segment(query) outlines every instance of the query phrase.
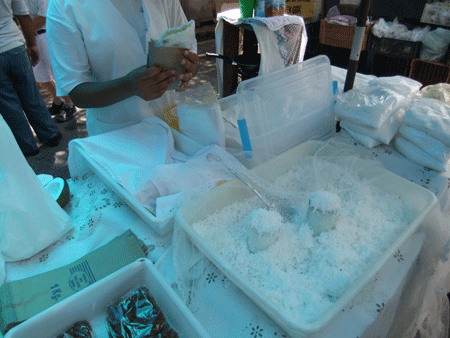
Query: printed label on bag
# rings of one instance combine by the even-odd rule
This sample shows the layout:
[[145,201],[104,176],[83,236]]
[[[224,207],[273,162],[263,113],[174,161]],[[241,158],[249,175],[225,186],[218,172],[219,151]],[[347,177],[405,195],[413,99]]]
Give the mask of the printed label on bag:
[[87,261],[85,261],[71,268],[70,271],[71,275],[69,279],[69,285],[74,291],[78,291],[96,282],[94,275]]

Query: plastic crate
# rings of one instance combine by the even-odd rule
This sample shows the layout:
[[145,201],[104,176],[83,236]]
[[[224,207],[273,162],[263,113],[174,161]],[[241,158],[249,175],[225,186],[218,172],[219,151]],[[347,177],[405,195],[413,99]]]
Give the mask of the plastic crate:
[[434,62],[418,59],[413,59],[411,65],[411,69],[409,74],[409,78],[416,80],[420,82],[425,86],[440,83],[450,83],[450,66],[440,63]]
[[[323,18],[320,22],[319,43],[336,47],[350,49],[352,48],[355,31],[355,26],[351,26],[331,23],[324,19]],[[367,49],[367,41],[369,33],[372,29],[372,25],[368,25],[366,29],[361,49],[363,51]]]
[[407,59],[412,59],[418,56],[421,46],[421,42],[415,42],[411,41],[388,38],[384,37],[380,38],[373,35],[372,34],[370,42],[370,47],[371,52],[379,54],[385,54],[391,56],[395,56]]

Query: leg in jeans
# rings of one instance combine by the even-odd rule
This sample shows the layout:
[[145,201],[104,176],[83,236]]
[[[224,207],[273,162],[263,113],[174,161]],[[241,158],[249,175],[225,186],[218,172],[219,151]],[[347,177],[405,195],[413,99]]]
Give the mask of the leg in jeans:
[[[22,47],[23,52],[12,55],[12,75],[15,80],[15,88],[21,100],[21,103],[26,116],[31,126],[32,126],[40,141],[44,143],[49,140],[57,136],[59,132],[58,127],[51,117],[37,85],[28,56],[24,47]],[[20,68],[24,69],[21,72]]]
[[24,114],[23,111],[19,96],[15,90],[14,85],[10,77],[10,69],[11,67],[8,56],[5,51],[4,53],[0,53],[0,112],[11,130],[22,152],[29,153],[36,151],[38,148],[34,137],[32,131]]
[[21,149],[25,153],[37,150],[37,145],[29,125],[30,123],[39,138],[43,143],[57,136],[59,131],[50,114],[41,95],[34,78],[29,60],[24,45],[0,54],[0,108],[2,115],[12,131]]

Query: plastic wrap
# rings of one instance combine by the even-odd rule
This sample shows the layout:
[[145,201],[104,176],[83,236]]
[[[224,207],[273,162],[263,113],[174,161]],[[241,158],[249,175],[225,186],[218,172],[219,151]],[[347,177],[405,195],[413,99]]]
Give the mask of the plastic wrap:
[[175,338],[179,336],[168,324],[161,310],[149,292],[148,288],[142,287],[132,292],[131,296],[107,308],[107,319],[110,338],[111,337],[123,338],[121,337],[132,338],[172,337]]
[[341,94],[337,95],[334,110],[335,114],[340,118],[345,118],[361,125],[376,128],[381,128],[395,112],[407,106],[414,95],[419,91],[421,85],[419,82],[400,76],[380,78],[368,82],[368,86],[360,89],[355,88]]
[[436,62],[440,62],[445,55],[448,46],[450,42],[450,30],[441,28],[437,28],[424,36],[422,40],[422,47],[420,53],[420,59]]
[[94,333],[93,335],[92,329],[88,321],[79,321],[75,323],[63,334],[58,336],[57,338],[94,338]]
[[358,132],[353,130],[352,128],[347,126],[345,123],[341,124],[342,128],[346,130],[350,135],[355,140],[359,143],[370,149],[371,148],[378,146],[382,144],[382,142],[367,135]]
[[417,27],[412,30],[408,30],[407,26],[399,23],[397,18],[392,21],[394,22],[386,22],[383,18],[379,18],[372,28],[372,32],[376,37],[383,38],[383,37],[409,41],[421,41],[426,34],[430,32],[430,26],[422,27]]
[[344,129],[353,131],[360,134],[365,135],[375,140],[381,141],[385,144],[389,144],[397,132],[400,126],[402,115],[403,117],[404,110],[399,110],[390,117],[383,126],[377,129],[363,126],[357,123],[343,119],[341,121],[341,125]]
[[222,118],[220,106],[218,102],[217,97],[210,83],[206,84],[186,92],[184,99],[178,104],[177,111],[180,132],[203,145],[207,145],[216,144],[225,147],[225,131],[224,122]]
[[448,146],[450,146],[450,106],[435,99],[423,98],[414,100],[405,112],[403,119],[403,123],[410,126],[428,133],[430,135],[439,140]]
[[448,165],[447,163],[443,163],[437,160],[417,146],[415,144],[400,136],[395,137],[395,145],[396,149],[406,157],[415,162],[427,168],[440,172],[446,172]]
[[417,146],[437,160],[444,163],[450,158],[450,148],[438,140],[427,134],[427,133],[405,125],[402,125],[399,130],[399,134]]

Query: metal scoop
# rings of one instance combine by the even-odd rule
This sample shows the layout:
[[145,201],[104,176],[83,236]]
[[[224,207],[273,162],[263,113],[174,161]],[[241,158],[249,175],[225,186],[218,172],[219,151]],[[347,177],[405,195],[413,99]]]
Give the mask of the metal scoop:
[[225,168],[247,186],[266,206],[268,210],[276,212],[283,216],[284,219],[290,221],[295,210],[291,207],[287,206],[279,206],[274,203],[270,202],[266,199],[246,180],[233,169],[227,166],[222,160],[222,159],[213,154],[209,153],[207,156],[208,161],[211,162],[212,159],[222,163]]

